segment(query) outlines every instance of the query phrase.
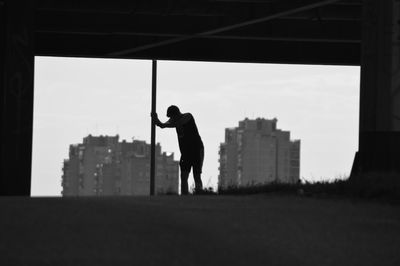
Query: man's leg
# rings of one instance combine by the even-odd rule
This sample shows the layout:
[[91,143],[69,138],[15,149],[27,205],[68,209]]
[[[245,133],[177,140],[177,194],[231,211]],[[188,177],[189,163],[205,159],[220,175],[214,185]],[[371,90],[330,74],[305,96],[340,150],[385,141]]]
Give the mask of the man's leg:
[[194,172],[193,174],[195,182],[195,192],[201,192],[203,190],[203,186],[201,178],[201,173],[196,173]]
[[202,169],[204,158],[204,148],[203,148],[199,150],[199,156],[196,161],[193,168],[193,175],[195,183],[195,192],[199,193],[203,190],[203,186],[201,178]]
[[181,171],[181,195],[188,195],[188,182],[189,172],[185,171]]

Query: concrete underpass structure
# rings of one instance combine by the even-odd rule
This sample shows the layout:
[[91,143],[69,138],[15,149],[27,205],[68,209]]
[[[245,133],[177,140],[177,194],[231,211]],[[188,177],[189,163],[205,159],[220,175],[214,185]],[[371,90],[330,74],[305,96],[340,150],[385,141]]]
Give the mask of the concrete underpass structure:
[[359,146],[352,171],[352,176],[361,178],[370,174],[389,175],[400,175],[400,55],[399,37],[400,2],[396,0],[307,0],[303,1],[289,0],[223,0],[170,1],[158,0],[149,1],[119,0],[114,1],[94,0],[71,1],[0,0],[0,67],[1,109],[1,152],[0,195],[30,195],[31,179],[32,137],[34,86],[34,56],[64,56],[100,58],[116,58],[162,60],[197,60],[201,61],[351,65],[361,65]]

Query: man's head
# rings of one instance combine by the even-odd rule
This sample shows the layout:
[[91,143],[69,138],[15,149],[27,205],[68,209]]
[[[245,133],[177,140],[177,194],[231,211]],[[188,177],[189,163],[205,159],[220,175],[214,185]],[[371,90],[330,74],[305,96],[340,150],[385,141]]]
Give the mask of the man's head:
[[178,107],[174,105],[172,105],[168,107],[167,112],[167,117],[169,117],[170,118],[181,114],[181,113]]

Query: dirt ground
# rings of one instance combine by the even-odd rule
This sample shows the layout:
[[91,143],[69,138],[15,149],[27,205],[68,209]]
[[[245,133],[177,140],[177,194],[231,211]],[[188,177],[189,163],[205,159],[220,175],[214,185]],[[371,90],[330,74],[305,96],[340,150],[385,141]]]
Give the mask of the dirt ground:
[[170,196],[103,198],[0,198],[0,265],[79,265],[215,265],[400,265],[400,205],[345,199],[320,199],[297,196],[260,196]]

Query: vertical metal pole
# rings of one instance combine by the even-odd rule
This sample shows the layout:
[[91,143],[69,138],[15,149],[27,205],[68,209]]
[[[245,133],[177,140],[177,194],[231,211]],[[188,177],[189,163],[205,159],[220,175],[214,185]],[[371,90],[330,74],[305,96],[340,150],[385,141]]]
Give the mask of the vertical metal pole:
[[[150,195],[154,195],[155,193],[155,153],[156,131],[156,126],[152,121],[151,126],[151,152],[150,173]],[[152,64],[152,97],[151,112],[152,114],[156,113],[156,99],[157,77],[157,61],[153,59]]]
[[276,156],[275,165],[276,163],[275,168],[276,166],[275,172],[276,170],[275,177],[275,182],[279,182],[279,171],[278,173],[279,167],[279,140],[277,136],[275,137],[276,143],[276,151],[275,158]]

